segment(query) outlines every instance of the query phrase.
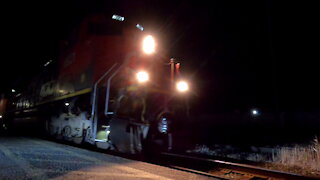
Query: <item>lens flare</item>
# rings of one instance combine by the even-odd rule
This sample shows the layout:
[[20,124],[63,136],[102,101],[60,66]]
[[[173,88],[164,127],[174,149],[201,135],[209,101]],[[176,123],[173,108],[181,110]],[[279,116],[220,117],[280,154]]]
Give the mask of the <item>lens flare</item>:
[[148,81],[149,79],[149,74],[148,73],[144,71],[141,71],[137,73],[136,76],[139,83],[143,83]]
[[177,81],[176,87],[179,92],[185,92],[189,90],[189,86],[187,82],[183,81],[179,81],[178,83]]
[[151,54],[155,52],[155,42],[154,38],[150,35],[147,36],[143,39],[142,48],[144,52],[144,53],[149,54]]

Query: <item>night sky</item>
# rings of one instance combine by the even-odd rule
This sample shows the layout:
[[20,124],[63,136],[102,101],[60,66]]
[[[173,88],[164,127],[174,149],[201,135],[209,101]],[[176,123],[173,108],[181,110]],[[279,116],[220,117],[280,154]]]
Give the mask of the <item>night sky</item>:
[[135,2],[131,1],[73,0],[68,1],[49,0],[40,2],[20,1],[6,3],[2,3],[1,18],[2,51],[1,56],[1,91],[7,91],[13,88],[22,89],[35,74],[43,69],[43,64],[51,59],[57,60],[59,41],[68,35],[74,26],[87,14],[93,12],[108,12],[136,18],[140,20],[142,24],[158,33],[163,34],[163,39],[170,55],[182,62],[182,69],[193,84],[193,93],[194,105],[203,110],[213,112],[245,111],[255,107],[268,111],[272,111],[277,108],[283,111],[319,111],[319,66],[317,66],[319,46],[319,15],[315,4],[271,1],[266,0],[258,1],[214,1],[210,2],[192,1],[165,1],[157,0],[153,1],[143,0]]

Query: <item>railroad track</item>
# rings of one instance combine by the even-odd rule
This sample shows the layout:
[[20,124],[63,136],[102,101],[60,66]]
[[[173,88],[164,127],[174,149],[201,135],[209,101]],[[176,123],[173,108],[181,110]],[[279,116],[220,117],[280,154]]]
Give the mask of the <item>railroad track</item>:
[[172,168],[204,175],[207,176],[222,179],[233,179],[248,180],[246,179],[255,180],[276,180],[280,179],[299,180],[314,180],[318,178],[312,177],[304,176],[297,174],[290,173],[267,169],[251,165],[242,164],[236,163],[217,160],[195,157],[185,155],[170,153],[161,153],[161,157],[159,163],[163,165],[168,166]]

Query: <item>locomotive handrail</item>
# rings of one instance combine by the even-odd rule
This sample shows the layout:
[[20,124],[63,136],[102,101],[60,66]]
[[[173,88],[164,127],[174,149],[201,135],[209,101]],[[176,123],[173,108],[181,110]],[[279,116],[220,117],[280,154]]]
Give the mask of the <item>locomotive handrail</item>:
[[98,83],[99,83],[114,69],[118,63],[114,63],[116,64],[113,64],[109,70],[102,75],[96,82],[94,85],[93,91],[92,104],[91,117],[93,125],[92,130],[93,132],[92,133],[94,141],[95,141],[96,137],[97,125],[97,118],[95,118],[96,106],[96,101],[97,87]]
[[112,64],[114,65],[98,79],[94,85],[93,93],[92,108],[91,117],[94,117],[95,108],[96,104],[96,96],[97,86],[100,81],[104,78],[105,78],[105,76],[109,74],[109,72],[119,63],[114,63],[116,64]]
[[105,116],[108,116],[109,100],[110,94],[110,84],[112,79],[125,64],[124,62],[117,70],[115,70],[113,74],[108,78],[107,85],[106,95],[105,106],[105,113],[104,111]]
[[[99,80],[95,83],[93,91],[93,100],[91,116],[93,123],[93,139],[96,140],[97,122],[97,118],[95,118],[96,100],[97,87],[98,83],[102,80],[115,68],[118,63],[115,63],[104,75],[99,78]],[[114,71],[108,79],[107,84],[106,96],[105,107],[105,111],[104,113],[107,117],[108,111],[109,100],[110,92],[110,84],[113,77],[117,74],[120,69],[126,65],[129,61],[129,59],[137,54],[134,50],[133,52],[129,53],[126,58],[123,62],[119,67],[119,68]]]
[[130,52],[127,56],[123,63],[109,78],[107,82],[106,98],[105,105],[105,113],[104,111],[105,116],[108,116],[109,101],[110,93],[110,86],[111,86],[110,84],[112,79],[118,72],[123,66],[127,65],[128,61],[129,63],[130,58],[138,54],[134,51],[132,52]]

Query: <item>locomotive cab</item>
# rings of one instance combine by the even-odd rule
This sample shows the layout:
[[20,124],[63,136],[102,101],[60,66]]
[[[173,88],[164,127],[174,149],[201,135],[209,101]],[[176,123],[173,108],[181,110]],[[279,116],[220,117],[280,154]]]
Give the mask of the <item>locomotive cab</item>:
[[[123,51],[121,58],[112,65],[108,66],[107,70],[96,82],[93,87],[92,98],[92,120],[93,124],[92,131],[92,139],[100,148],[111,149],[121,152],[133,154],[140,153],[147,148],[157,148],[163,150],[167,150],[172,148],[172,139],[169,126],[173,120],[173,100],[176,93],[174,76],[179,73],[175,62],[166,58],[160,53],[156,53],[157,44],[154,37],[143,31],[142,25],[137,24],[137,27],[131,26],[123,30],[122,45],[121,47]],[[181,91],[186,91],[186,85],[184,84]],[[115,16],[121,21],[122,16]]]

